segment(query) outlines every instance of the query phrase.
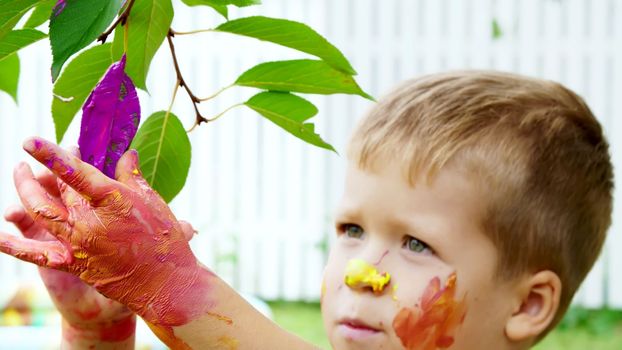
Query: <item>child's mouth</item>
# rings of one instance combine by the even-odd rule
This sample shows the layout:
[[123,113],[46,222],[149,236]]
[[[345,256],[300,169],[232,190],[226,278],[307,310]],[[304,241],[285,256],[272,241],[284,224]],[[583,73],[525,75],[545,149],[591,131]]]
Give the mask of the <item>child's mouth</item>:
[[380,333],[382,331],[379,329],[371,326],[359,320],[355,319],[345,319],[339,322],[338,327],[339,332],[346,338],[352,340],[363,339]]

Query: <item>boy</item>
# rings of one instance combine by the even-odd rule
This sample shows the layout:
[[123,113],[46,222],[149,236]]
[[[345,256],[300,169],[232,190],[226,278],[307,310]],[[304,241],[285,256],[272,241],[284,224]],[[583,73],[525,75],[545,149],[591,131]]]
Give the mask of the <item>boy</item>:
[[[333,349],[527,349],[542,338],[561,319],[572,297],[599,254],[611,219],[613,176],[608,151],[601,127],[580,97],[556,83],[493,72],[460,72],[429,76],[410,81],[379,102],[359,126],[350,142],[345,192],[336,219],[337,237],[328,259],[322,290],[322,310],[325,327]],[[121,303],[146,320],[155,333],[172,348],[217,348],[302,349],[311,347],[256,313],[233,290],[194,259],[177,219],[137,172],[137,154],[129,150],[118,163],[115,182],[50,142],[34,138],[25,142],[24,149],[59,177],[59,198],[47,193],[24,163],[16,167],[16,185],[27,213],[58,239],[54,241],[28,240],[1,234],[0,249],[21,259],[74,274],[106,296]],[[101,339],[91,341],[99,347]]]

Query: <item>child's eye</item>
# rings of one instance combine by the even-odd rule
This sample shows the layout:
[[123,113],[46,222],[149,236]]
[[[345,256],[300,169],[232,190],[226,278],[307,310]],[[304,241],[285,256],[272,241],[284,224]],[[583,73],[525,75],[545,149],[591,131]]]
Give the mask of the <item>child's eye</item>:
[[364,232],[363,228],[358,225],[354,224],[344,224],[339,226],[339,231],[346,235],[349,238],[354,238],[358,239],[362,238]]
[[426,252],[427,251],[431,252],[431,248],[424,242],[417,239],[411,236],[407,236],[404,241],[404,247],[409,250],[418,253]]

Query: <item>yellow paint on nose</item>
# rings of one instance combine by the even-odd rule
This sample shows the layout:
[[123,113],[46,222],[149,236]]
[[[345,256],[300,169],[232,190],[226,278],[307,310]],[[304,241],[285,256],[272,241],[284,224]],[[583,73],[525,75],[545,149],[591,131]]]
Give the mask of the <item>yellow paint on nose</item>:
[[360,259],[351,259],[346,266],[345,277],[345,284],[350,287],[355,289],[364,288],[371,288],[374,293],[381,293],[384,289],[390,282],[391,277],[389,273],[380,274],[375,267]]

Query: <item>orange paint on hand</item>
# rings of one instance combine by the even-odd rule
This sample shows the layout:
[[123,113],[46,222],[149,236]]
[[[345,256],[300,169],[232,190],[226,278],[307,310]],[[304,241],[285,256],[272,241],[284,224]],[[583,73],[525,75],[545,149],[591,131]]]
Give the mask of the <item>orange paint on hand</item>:
[[231,337],[225,336],[221,336],[223,337],[218,338],[217,343],[219,350],[220,348],[230,350],[234,350],[238,349],[239,341]]
[[147,325],[156,336],[166,344],[169,348],[177,350],[193,350],[190,346],[182,340],[176,337],[171,327],[164,327],[153,324],[147,321],[144,321]]
[[233,320],[229,317],[213,312],[209,312],[208,310],[207,314],[218,319],[219,321],[223,321],[224,322],[228,325],[233,325]]
[[410,308],[402,308],[393,320],[393,328],[407,350],[425,350],[446,349],[454,343],[453,332],[455,328],[463,322],[466,312],[466,307],[463,299],[459,301],[455,301],[456,274],[452,273],[442,289],[438,277],[433,278],[428,285],[421,299],[420,307]]

